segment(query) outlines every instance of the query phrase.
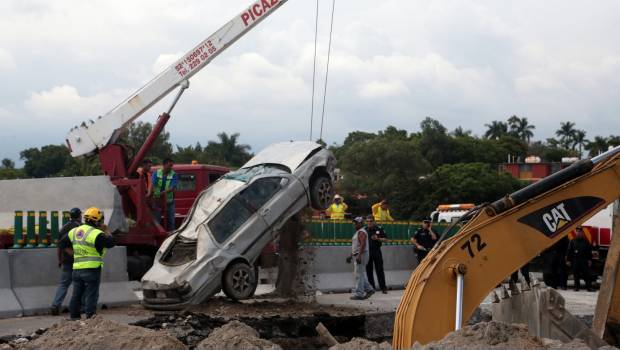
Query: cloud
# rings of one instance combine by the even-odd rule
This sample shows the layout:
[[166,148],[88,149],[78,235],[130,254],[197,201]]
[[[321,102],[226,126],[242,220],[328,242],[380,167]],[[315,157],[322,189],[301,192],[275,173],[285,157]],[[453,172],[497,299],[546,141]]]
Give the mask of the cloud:
[[74,86],[68,85],[54,86],[50,90],[31,93],[29,97],[24,103],[25,109],[38,117],[51,118],[61,117],[62,118],[73,119],[77,116],[85,118],[92,117],[115,105],[121,100],[121,96],[125,96],[126,91],[115,91],[97,94],[90,96],[82,96]]
[[10,52],[4,49],[0,48],[0,73],[5,72],[10,72],[14,71],[17,67],[13,57]]
[[409,94],[409,90],[403,82],[399,81],[372,81],[361,86],[359,93],[362,97],[367,98],[376,98],[395,97]]
[[156,75],[160,73],[166,69],[179,59],[183,54],[182,52],[177,52],[179,53],[169,54],[165,54],[159,55],[155,62],[152,66],[152,73]]

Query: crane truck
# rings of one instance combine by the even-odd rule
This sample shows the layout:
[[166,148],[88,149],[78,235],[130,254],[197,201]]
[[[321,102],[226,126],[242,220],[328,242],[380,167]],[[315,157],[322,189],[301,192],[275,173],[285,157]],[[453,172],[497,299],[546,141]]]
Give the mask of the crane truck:
[[[393,348],[398,349],[410,349],[415,342],[426,343],[443,338],[448,332],[461,327],[487,295],[506,277],[620,197],[620,146],[599,156],[579,161],[560,171],[492,203],[478,205],[459,219],[464,223],[457,234],[440,242],[412,273],[396,313],[393,337]],[[611,300],[617,300],[620,293],[620,278],[616,278],[605,292]],[[612,302],[605,318],[618,321],[620,317],[620,304]],[[610,275],[617,276],[617,271],[612,271]]]
[[[15,197],[23,197],[27,191],[34,193],[21,208],[15,201],[3,202],[0,209],[8,224],[15,210],[67,210],[84,202],[81,198],[73,198],[67,193],[86,192],[97,192],[100,187],[107,191],[112,187],[114,192],[108,198],[118,203],[101,205],[97,202],[84,203],[85,206],[97,205],[103,208],[114,208],[122,213],[106,213],[106,220],[123,221],[119,224],[107,225],[116,229],[115,236],[119,245],[127,246],[128,256],[128,271],[131,279],[139,279],[150,267],[157,249],[170,234],[152,214],[146,196],[145,183],[136,176],[136,172],[155,141],[169,121],[171,112],[183,93],[189,86],[189,80],[220,54],[287,2],[289,0],[257,0],[214,33],[202,41],[162,72],[106,114],[71,128],[66,137],[66,145],[73,157],[96,155],[99,159],[104,177],[93,177],[54,179],[12,180],[0,184],[4,195],[15,192]],[[177,222],[184,218],[200,192],[228,171],[225,167],[206,165],[175,165],[174,169],[179,176],[179,186],[175,200]],[[179,90],[167,112],[160,115],[147,139],[133,157],[129,157],[127,147],[119,143],[119,138],[124,130],[151,107],[175,89]],[[43,183],[49,184],[46,189],[42,189],[37,193],[31,190]],[[40,198],[51,192],[56,194],[44,199]],[[82,193],[74,197],[85,197]],[[43,202],[54,203],[47,206]]]

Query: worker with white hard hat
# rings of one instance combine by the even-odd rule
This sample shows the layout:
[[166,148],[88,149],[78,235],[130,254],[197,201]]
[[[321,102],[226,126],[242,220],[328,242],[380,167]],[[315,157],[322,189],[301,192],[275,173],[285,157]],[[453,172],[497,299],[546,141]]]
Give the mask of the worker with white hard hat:
[[338,194],[337,193],[334,197],[334,201],[326,211],[332,220],[343,220],[345,219],[345,215],[348,208],[347,204],[345,203],[344,202],[342,197]]

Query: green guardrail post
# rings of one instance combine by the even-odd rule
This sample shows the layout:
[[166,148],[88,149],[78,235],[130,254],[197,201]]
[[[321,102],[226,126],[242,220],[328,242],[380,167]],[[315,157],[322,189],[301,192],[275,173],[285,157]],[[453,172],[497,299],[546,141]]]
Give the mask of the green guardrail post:
[[46,248],[49,243],[47,236],[47,212],[45,211],[39,211],[39,217],[38,238],[38,248]]
[[59,212],[57,211],[53,211],[51,212],[50,221],[50,247],[55,247],[57,246],[59,237],[58,238],[59,230]]
[[27,219],[26,236],[26,240],[27,244],[26,244],[25,248],[34,248],[36,244],[35,229],[35,211],[27,211]]
[[14,226],[13,244],[13,248],[16,249],[22,248],[24,244],[23,227],[23,211],[15,211]]
[[68,211],[63,211],[62,214],[62,226],[66,225],[70,220],[70,212]]

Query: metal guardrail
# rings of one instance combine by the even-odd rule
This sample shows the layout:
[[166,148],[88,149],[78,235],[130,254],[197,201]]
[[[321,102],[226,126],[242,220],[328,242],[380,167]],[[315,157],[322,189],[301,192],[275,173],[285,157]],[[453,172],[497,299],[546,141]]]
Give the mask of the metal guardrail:
[[[324,220],[309,220],[304,222],[307,231],[310,235],[304,239],[303,244],[308,245],[322,245],[329,246],[350,245],[352,237],[355,231],[353,225],[350,220],[335,220],[328,219]],[[390,241],[383,245],[411,245],[410,238],[422,225],[422,222],[408,221],[390,221],[376,223],[383,228]],[[433,231],[440,236],[449,224],[433,224]],[[454,235],[458,230],[458,228],[454,228],[449,232],[448,237]]]

